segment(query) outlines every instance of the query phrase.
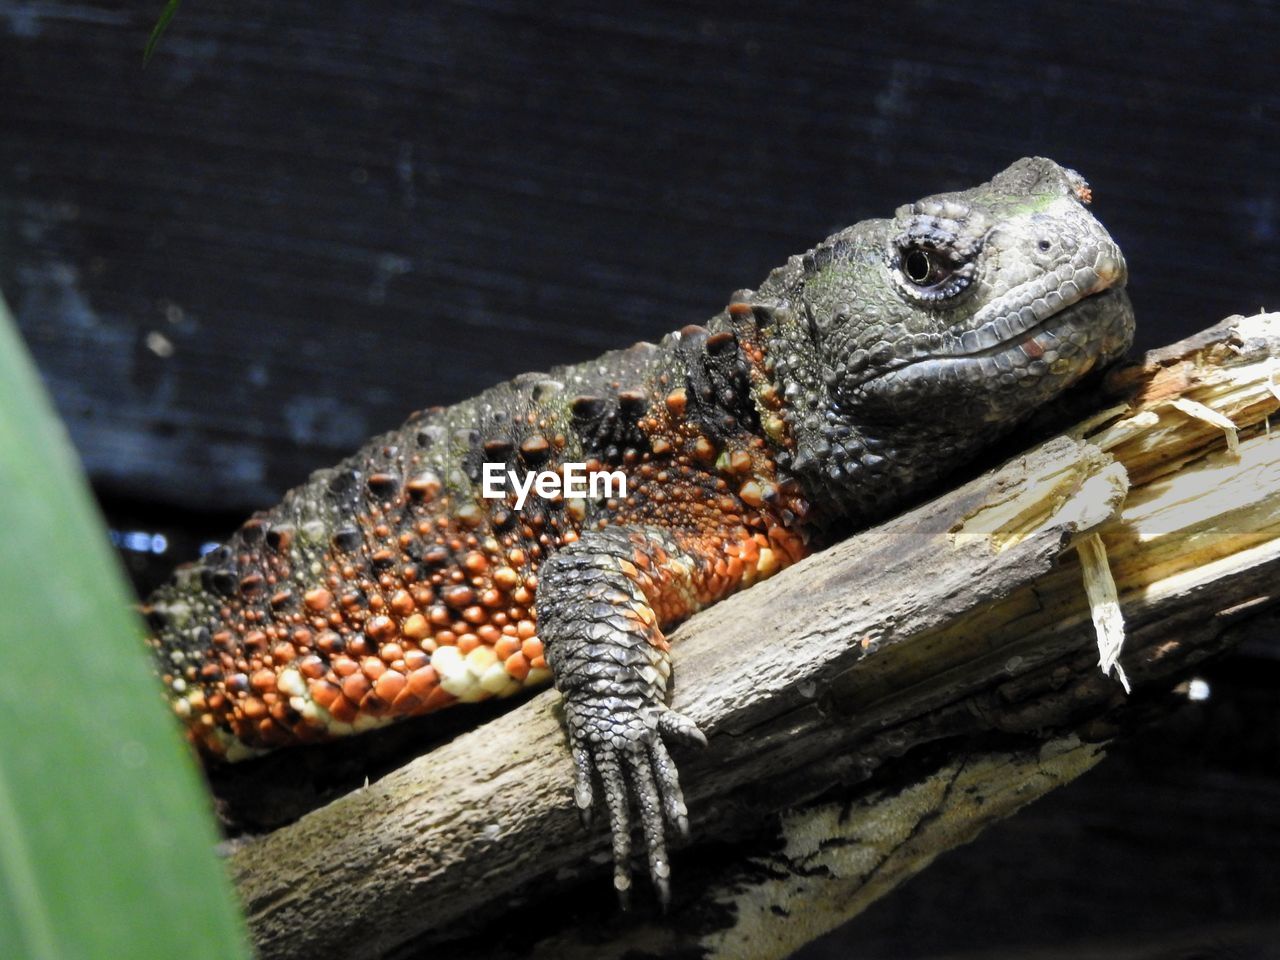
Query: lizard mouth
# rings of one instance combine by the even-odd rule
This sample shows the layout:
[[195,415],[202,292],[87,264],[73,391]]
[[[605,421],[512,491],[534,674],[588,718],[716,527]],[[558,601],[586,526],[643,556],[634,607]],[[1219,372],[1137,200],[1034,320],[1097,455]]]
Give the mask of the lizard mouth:
[[1124,287],[1127,277],[1124,261],[1117,255],[1100,255],[1094,265],[1077,268],[1067,267],[1012,291],[984,306],[975,317],[975,327],[961,334],[950,332],[930,349],[917,348],[914,356],[903,357],[898,366],[862,383],[861,391],[885,398],[916,391],[930,384],[981,382],[993,385],[1077,380],[1100,359],[1110,359],[1126,350],[1132,337],[1133,316]]

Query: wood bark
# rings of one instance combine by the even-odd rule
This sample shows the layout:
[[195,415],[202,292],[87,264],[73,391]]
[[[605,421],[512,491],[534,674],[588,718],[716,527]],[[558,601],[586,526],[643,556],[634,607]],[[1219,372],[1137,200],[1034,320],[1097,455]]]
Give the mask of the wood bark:
[[[673,857],[675,903],[663,918],[647,902],[625,917],[617,913],[606,878],[604,829],[582,830],[572,801],[570,767],[555,694],[549,691],[291,824],[237,849],[231,863],[262,957],[620,956],[782,957],[854,915],[943,852],[1095,765],[1116,733],[1174,705],[1186,670],[1226,648],[1275,602],[1280,555],[1280,438],[1272,438],[1267,418],[1279,408],[1280,314],[1232,319],[1110,376],[1109,387],[1128,398],[936,500],[854,537],[691,619],[676,634],[675,707],[697,721],[710,739],[705,752],[678,754],[693,822],[693,844]],[[1119,669],[1099,670],[1099,635],[1123,632]]]

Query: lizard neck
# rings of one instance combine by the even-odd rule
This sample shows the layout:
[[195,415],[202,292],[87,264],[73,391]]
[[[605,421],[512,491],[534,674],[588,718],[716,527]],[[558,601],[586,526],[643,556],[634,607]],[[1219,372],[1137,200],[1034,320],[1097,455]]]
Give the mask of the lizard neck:
[[926,491],[1002,430],[973,416],[971,430],[956,430],[956,423],[963,411],[937,410],[932,416],[896,415],[891,409],[878,416],[855,418],[834,399],[817,347],[819,334],[803,304],[794,305],[785,297],[766,301],[760,296],[742,290],[743,299],[730,305],[724,317],[737,323],[737,334],[750,379],[761,435],[770,445],[781,476],[798,486],[810,507],[803,524],[819,532],[833,527],[860,526],[886,516]]

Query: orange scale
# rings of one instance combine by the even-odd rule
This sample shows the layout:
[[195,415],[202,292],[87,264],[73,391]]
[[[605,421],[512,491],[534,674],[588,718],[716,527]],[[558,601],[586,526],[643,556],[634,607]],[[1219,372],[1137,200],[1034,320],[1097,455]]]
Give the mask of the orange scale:
[[309,685],[309,691],[312,698],[320,707],[329,710],[337,699],[342,696],[340,686],[326,680],[314,680]]
[[342,692],[345,697],[354,704],[358,703],[369,691],[371,687],[371,681],[362,673],[356,673],[347,677],[342,684]]
[[423,650],[418,649],[405,651],[403,662],[407,671],[414,671],[430,664],[430,657]]
[[385,673],[378,679],[373,688],[376,696],[390,704],[407,687],[407,679],[402,673],[392,670]]
[[397,696],[391,703],[392,711],[400,715],[412,715],[421,709],[422,701],[414,692],[406,687]]
[[406,637],[415,640],[420,640],[429,635],[431,631],[430,626],[425,618],[420,614],[415,613],[406,620],[401,628],[401,634]]
[[405,617],[414,612],[416,605],[411,595],[406,590],[398,590],[391,598],[388,605],[390,609],[396,616]]
[[361,668],[365,676],[371,681],[375,681],[385,673],[387,668],[386,664],[377,657],[371,656],[361,660]]
[[344,678],[355,673],[359,670],[359,665],[351,658],[344,656],[340,656],[333,659],[331,665],[334,673],[339,677]]
[[357,635],[352,637],[348,640],[347,647],[348,653],[354,657],[363,657],[373,653],[373,647],[368,638],[362,635]]
[[458,637],[457,643],[457,647],[460,652],[465,655],[481,645],[479,638],[475,633],[465,633]]
[[524,656],[531,662],[535,659],[542,657],[544,652],[543,644],[536,636],[525,639],[522,644],[521,650]]
[[358,706],[344,696],[339,696],[327,710],[335,721],[343,723],[352,723],[358,714]]
[[250,684],[255,691],[262,693],[275,690],[276,678],[274,671],[263,669],[255,672],[251,677]]
[[424,698],[424,713],[449,706],[456,701],[456,697],[446,691],[442,688],[437,686]]
[[426,666],[413,671],[408,675],[407,680],[408,689],[420,698],[424,698],[438,686],[438,677],[434,667]]
[[779,527],[773,527],[769,533],[771,542],[788,557],[791,562],[796,562],[804,557],[807,552],[803,539],[797,536],[791,532]]
[[540,656],[529,659],[530,668],[539,669],[547,669],[547,664],[544,658]]
[[394,620],[387,616],[379,615],[371,619],[366,627],[366,634],[375,641],[383,642],[388,641],[399,632]]
[[[530,662],[519,650],[504,657],[504,668],[508,675],[518,682],[523,683],[530,671]],[[504,655],[499,651],[499,657]]]
[[517,638],[506,635],[500,635],[496,642],[492,645],[497,656],[504,661],[521,650],[521,643]]

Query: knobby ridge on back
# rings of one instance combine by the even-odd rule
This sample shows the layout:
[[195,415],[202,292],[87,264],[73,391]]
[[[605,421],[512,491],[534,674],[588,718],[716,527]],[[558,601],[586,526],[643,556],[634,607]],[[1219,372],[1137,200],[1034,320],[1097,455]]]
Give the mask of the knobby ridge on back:
[[[666,706],[672,660],[665,632],[695,611],[772,574],[822,546],[828,528],[877,521],[960,465],[1089,372],[1127,351],[1134,332],[1123,255],[1086,206],[1090,191],[1081,176],[1044,158],[1023,159],[975,189],[926,197],[885,219],[861,221],[789,260],[707,323],[591,361],[516,378],[451,407],[429,409],[288,493],[277,507],[254,515],[222,546],[176,572],[145,606],[161,675],[192,740],[206,756],[234,761],[283,746],[356,733],[458,703],[505,696],[551,679],[562,694],[579,809],[588,817],[601,787],[613,837],[614,883],[624,900],[631,885],[631,807],[638,809],[650,877],[664,902],[668,895],[667,828],[688,834],[687,810],[668,743],[706,743],[695,724]],[[485,498],[480,487],[486,462],[514,471],[558,472],[567,464],[626,475],[625,495],[574,496]]]

